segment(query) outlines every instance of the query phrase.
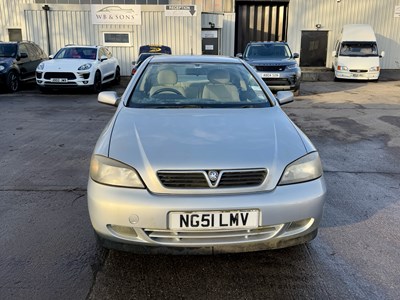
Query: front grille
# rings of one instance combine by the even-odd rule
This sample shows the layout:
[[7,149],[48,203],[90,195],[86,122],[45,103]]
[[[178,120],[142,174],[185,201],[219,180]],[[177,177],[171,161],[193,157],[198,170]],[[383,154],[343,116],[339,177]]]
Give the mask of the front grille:
[[66,72],[46,72],[44,76],[44,78],[48,80],[54,78],[65,78],[69,80],[73,80],[77,78],[76,77],[74,73]]
[[183,189],[212,188],[228,188],[251,187],[262,185],[267,175],[267,169],[252,169],[250,170],[224,170],[220,171],[220,177],[216,183],[211,183],[207,178],[207,171],[160,171],[157,173],[159,179],[163,186],[168,188]]
[[350,72],[359,73],[364,73],[368,72],[368,70],[364,70],[350,69]]
[[278,234],[283,228],[285,224],[278,225],[274,225],[245,230],[219,230],[197,231],[180,231],[156,229],[144,229],[144,233],[153,241],[159,243],[167,245],[175,245],[179,244],[192,245],[202,245],[211,244],[215,245],[220,244],[261,241],[271,238]]
[[263,78],[264,82],[268,85],[273,85],[286,86],[286,85],[290,86],[291,84],[289,80],[288,79],[280,78]]
[[280,65],[276,66],[256,66],[256,69],[259,71],[281,71],[285,70],[285,66],[281,66]]

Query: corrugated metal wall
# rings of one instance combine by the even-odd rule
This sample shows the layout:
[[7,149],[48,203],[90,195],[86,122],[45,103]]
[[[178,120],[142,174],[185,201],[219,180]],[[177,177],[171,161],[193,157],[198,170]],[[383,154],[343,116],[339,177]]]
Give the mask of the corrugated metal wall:
[[328,42],[327,67],[331,67],[332,63],[331,53],[334,47],[334,43],[344,24],[357,24],[355,23],[369,24],[374,28],[377,38],[380,51],[384,50],[386,55],[382,60],[382,68],[389,69],[396,69],[400,68],[400,18],[394,18],[395,5],[400,6],[400,0],[343,0],[339,1],[333,0],[290,0],[289,7],[288,38],[288,42],[294,52],[300,52],[301,42],[301,30],[316,30],[315,24],[322,24],[321,30],[329,30]]
[[19,8],[21,4],[30,3],[34,3],[34,0],[0,0],[0,41],[8,41],[8,28],[21,28],[21,20],[19,12]]
[[235,31],[235,13],[224,13],[223,24],[223,26],[221,30],[221,40],[222,38],[221,53],[223,55],[229,56],[233,56],[235,55],[234,51]]
[[[131,69],[131,62],[137,58],[139,45],[150,44],[164,44],[170,46],[174,54],[180,55],[191,54],[201,54],[201,14],[198,10],[197,16],[193,17],[164,17],[164,6],[156,6],[150,5],[142,6],[142,25],[138,26],[124,25],[91,25],[90,5],[54,5],[49,12],[50,36],[51,54],[54,54],[58,49],[67,44],[99,45],[103,43],[103,32],[130,32],[132,37],[133,46],[127,47],[108,47],[120,61],[121,71],[121,75],[130,75]],[[38,42],[47,52],[47,38],[45,26],[45,12],[41,9],[41,5],[30,4],[24,6],[23,11],[25,22],[26,38]]]

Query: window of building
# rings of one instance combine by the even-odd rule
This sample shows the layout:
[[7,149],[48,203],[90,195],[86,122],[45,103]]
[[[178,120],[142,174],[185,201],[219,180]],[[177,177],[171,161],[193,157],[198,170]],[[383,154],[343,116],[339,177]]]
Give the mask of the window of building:
[[132,46],[131,38],[131,34],[128,32],[103,32],[103,44],[107,46]]
[[21,29],[8,29],[9,41],[22,41],[22,33]]

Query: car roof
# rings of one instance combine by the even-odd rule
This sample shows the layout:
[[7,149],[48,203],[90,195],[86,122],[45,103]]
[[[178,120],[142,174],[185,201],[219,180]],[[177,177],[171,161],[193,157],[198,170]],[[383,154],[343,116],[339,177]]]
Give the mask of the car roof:
[[68,44],[70,45],[65,45],[64,48],[99,48],[104,46],[95,45],[89,46],[91,45],[78,45]]
[[240,64],[241,60],[237,58],[223,56],[211,55],[157,55],[152,57],[150,63],[206,63],[236,63]]
[[287,44],[286,42],[280,41],[259,41],[255,42],[250,42],[248,43],[249,45],[254,44]]

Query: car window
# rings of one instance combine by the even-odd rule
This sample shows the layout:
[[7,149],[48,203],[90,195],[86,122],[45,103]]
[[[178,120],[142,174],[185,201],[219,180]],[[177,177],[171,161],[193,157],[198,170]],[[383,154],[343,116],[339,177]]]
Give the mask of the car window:
[[251,45],[246,48],[244,56],[246,58],[254,59],[273,58],[278,58],[280,59],[289,58],[292,56],[291,52],[289,48],[286,44],[280,43],[274,44],[276,43],[265,43],[267,44],[263,44]]
[[29,56],[29,54],[28,50],[27,45],[20,43],[19,46],[19,54],[24,53],[28,54]]
[[36,60],[40,59],[40,53],[38,53],[37,49],[34,45],[30,44],[26,44],[26,46],[28,50],[28,54],[31,60]]
[[204,108],[247,107],[265,107],[270,106],[270,102],[263,90],[253,76],[242,64],[222,63],[218,64],[206,63],[150,63],[143,72],[128,102],[128,107],[149,108],[185,108],[200,107]]
[[343,42],[341,46],[340,53],[340,55],[345,56],[378,56],[378,51],[377,46],[375,42]]
[[54,59],[96,59],[96,48],[80,47],[65,47],[67,48],[62,48],[54,57]]
[[17,53],[17,45],[15,44],[0,44],[0,57],[15,57]]

